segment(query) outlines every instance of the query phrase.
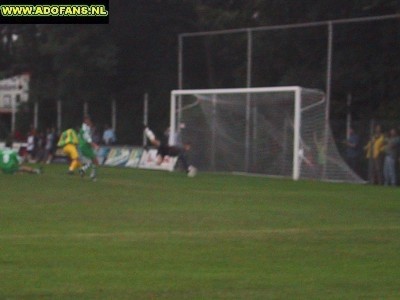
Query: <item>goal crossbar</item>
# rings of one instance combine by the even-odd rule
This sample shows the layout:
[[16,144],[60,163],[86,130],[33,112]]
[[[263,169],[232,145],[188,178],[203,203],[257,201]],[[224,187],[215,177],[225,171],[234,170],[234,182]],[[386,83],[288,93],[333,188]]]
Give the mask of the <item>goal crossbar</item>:
[[195,89],[173,90],[171,91],[171,95],[176,96],[181,95],[185,95],[200,94],[204,95],[215,94],[237,94],[250,93],[273,92],[288,92],[292,91],[293,92],[299,91],[303,88],[299,86],[288,86],[284,87],[267,87],[245,88],[237,88],[215,89]]

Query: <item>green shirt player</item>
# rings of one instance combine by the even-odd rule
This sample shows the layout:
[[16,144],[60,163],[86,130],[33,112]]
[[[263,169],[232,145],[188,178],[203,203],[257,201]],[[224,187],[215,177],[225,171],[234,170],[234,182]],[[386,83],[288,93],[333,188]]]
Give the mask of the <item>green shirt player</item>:
[[22,172],[34,174],[41,174],[41,169],[37,169],[26,166],[21,165],[21,159],[16,151],[12,149],[12,143],[11,141],[7,141],[4,149],[0,149],[0,168],[4,174],[14,174],[18,172]]
[[94,182],[97,177],[97,166],[99,165],[97,157],[95,151],[98,147],[98,145],[92,141],[92,134],[91,130],[93,126],[93,124],[89,116],[85,116],[80,130],[78,135],[79,141],[79,151],[81,155],[84,159],[86,161],[82,168],[80,168],[79,172],[81,176],[84,176],[88,169],[91,168],[91,172],[90,177]]

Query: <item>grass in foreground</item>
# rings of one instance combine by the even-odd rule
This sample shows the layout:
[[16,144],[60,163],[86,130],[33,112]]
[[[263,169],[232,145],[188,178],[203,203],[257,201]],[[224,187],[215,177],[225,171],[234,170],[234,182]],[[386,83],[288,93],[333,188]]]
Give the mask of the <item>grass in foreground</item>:
[[202,174],[190,180],[183,174],[121,169],[101,168],[98,182],[65,175],[66,166],[49,166],[43,176],[16,175],[12,176],[0,176],[1,187],[0,206],[0,299],[366,299],[400,299],[400,189],[342,184],[332,184],[222,175]]

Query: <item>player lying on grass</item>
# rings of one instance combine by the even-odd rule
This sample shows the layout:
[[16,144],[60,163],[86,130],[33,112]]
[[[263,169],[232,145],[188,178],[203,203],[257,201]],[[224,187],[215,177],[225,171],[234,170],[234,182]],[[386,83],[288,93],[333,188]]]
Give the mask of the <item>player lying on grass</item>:
[[165,156],[176,157],[181,162],[184,169],[187,173],[189,177],[194,177],[197,173],[197,169],[191,165],[189,165],[187,157],[187,152],[191,150],[191,144],[187,142],[181,147],[168,145],[167,141],[162,141],[156,138],[155,134],[146,126],[145,127],[144,132],[146,136],[149,140],[151,144],[157,148],[157,164],[160,165],[163,161]]
[[4,174],[14,174],[19,172],[24,173],[37,174],[41,174],[42,170],[39,168],[34,168],[21,164],[22,159],[15,150],[12,149],[12,140],[7,140],[6,144],[4,149],[0,149],[0,168]]

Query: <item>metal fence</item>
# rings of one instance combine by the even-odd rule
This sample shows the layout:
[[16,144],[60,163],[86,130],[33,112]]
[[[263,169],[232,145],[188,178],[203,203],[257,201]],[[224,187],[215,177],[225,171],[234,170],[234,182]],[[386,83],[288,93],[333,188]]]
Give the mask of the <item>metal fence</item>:
[[[394,54],[389,55],[387,50],[396,53],[393,49],[400,49],[400,14],[296,24],[186,33],[179,34],[178,61],[178,89],[286,86],[296,85],[325,90],[327,97],[327,113],[335,118],[340,117],[337,112],[346,107],[346,100],[342,101],[342,107],[331,107],[330,102],[340,103],[340,99],[345,99],[348,93],[352,93],[355,101],[368,103],[368,113],[374,112],[377,100],[381,97],[389,100],[400,93],[399,80],[390,80],[383,74],[375,73],[374,66],[385,64],[387,73],[396,74],[400,79],[400,57]],[[372,118],[374,115],[364,115],[363,118]]]

